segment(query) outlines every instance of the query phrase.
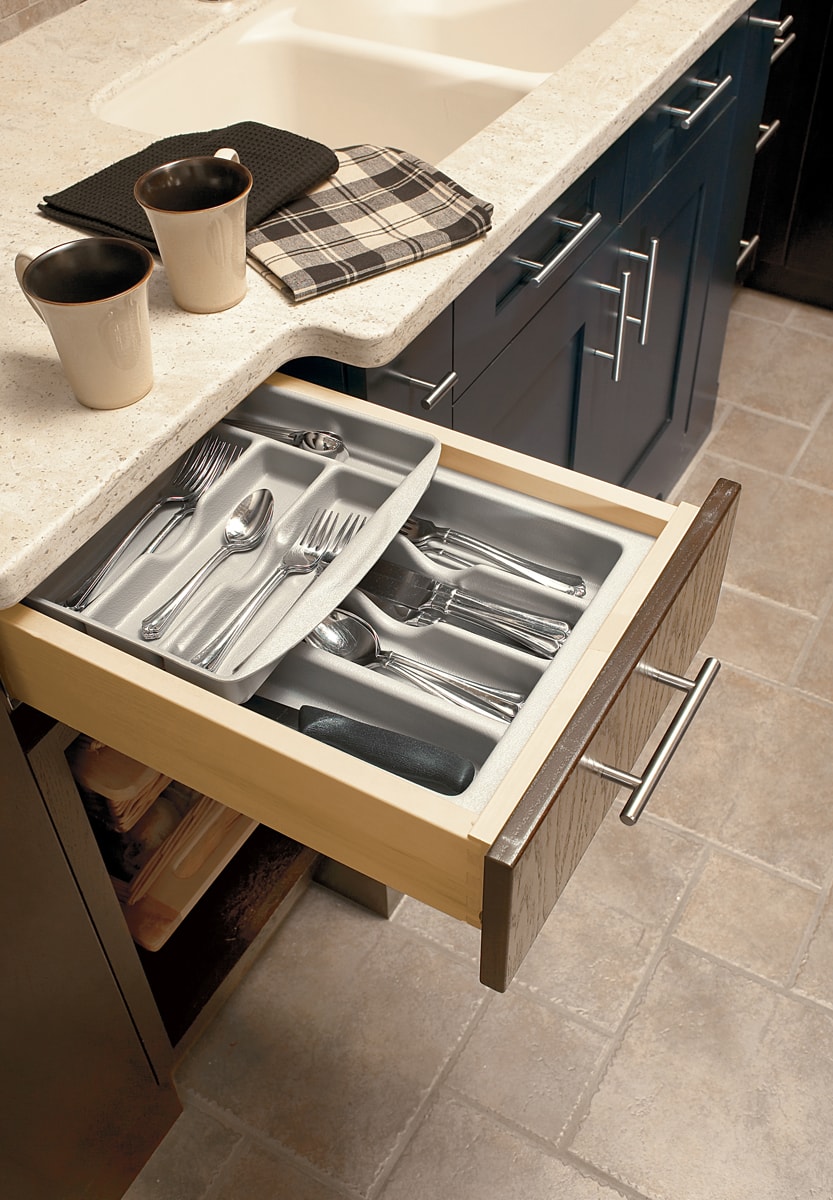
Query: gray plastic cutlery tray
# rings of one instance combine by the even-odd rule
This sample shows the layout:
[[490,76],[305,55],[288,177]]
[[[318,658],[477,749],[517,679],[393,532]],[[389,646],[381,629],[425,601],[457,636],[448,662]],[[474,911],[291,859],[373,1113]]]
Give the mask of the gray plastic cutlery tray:
[[[477,769],[473,784],[454,802],[480,812],[654,543],[652,537],[438,467],[438,442],[394,424],[336,410],[292,387],[263,385],[230,416],[245,421],[292,428],[332,430],[345,440],[348,456],[331,460],[223,422],[216,429],[246,450],[204,496],[194,513],[152,556],[140,552],[166,520],[164,513],[86,611],[70,612],[60,602],[157,496],[162,477],[45,582],[29,604],[238,703],[258,694],[291,706],[313,705],[417,737],[470,758]],[[381,557],[499,602],[570,622],[572,630],[553,659],[541,658],[444,621],[418,625],[398,619],[356,588],[370,567]],[[477,714],[378,670],[336,657],[304,641],[311,629],[337,606],[367,618],[376,630],[382,648],[527,697],[511,722]],[[233,616],[275,566],[317,508],[360,513],[367,523],[323,573],[286,578],[215,672],[193,666],[189,659]],[[138,636],[141,621],[185,582],[221,544],[223,526],[232,509],[247,493],[268,486],[276,502],[272,526],[261,548],[226,559],[158,642],[145,642]],[[549,567],[583,576],[587,594],[580,599],[485,565],[459,566],[428,555],[398,532],[413,512]]]

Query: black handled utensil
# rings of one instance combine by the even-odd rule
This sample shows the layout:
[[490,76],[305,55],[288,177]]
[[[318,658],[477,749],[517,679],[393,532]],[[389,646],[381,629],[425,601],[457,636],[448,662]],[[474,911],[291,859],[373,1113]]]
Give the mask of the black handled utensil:
[[360,721],[316,706],[304,705],[299,710],[256,694],[242,706],[398,776],[445,795],[458,795],[469,786],[475,776],[475,768],[472,762],[451,751],[412,736]]

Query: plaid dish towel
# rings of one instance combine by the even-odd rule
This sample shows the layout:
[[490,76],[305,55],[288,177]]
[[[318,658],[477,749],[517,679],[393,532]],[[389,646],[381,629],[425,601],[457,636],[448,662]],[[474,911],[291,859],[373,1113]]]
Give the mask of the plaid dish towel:
[[490,227],[493,206],[478,199],[434,167],[400,150],[363,145],[337,150],[338,170],[328,181],[309,194],[282,207],[247,235],[251,264],[273,282],[287,289],[295,301],[302,301],[466,243],[483,235]]

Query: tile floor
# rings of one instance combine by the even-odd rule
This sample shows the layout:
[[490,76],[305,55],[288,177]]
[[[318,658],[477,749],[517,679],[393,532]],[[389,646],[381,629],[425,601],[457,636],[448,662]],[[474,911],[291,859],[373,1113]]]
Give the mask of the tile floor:
[[484,1200],[829,1200],[833,1195],[833,398],[833,314],[744,291],[733,308],[715,429],[678,493],[697,501],[719,474],[740,480],[745,489],[718,619],[704,649],[723,660],[722,672],[639,827],[627,829],[612,811],[507,994],[491,994],[477,983],[477,934],[407,899],[388,923],[315,886],[305,894],[234,995],[183,1061],[176,1076],[186,1111],[128,1193],[127,1200]]

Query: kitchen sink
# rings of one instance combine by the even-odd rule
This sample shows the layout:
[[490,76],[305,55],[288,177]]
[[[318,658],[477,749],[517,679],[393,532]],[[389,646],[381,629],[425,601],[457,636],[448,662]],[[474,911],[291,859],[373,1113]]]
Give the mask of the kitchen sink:
[[536,0],[302,0],[293,7],[277,0],[166,60],[136,81],[122,81],[92,103],[102,119],[159,137],[251,119],[299,133],[335,147],[367,143],[402,148],[436,163],[478,133],[587,45],[632,4],[634,0],[597,0],[581,6]]

